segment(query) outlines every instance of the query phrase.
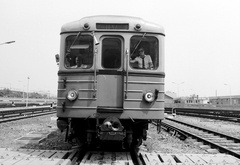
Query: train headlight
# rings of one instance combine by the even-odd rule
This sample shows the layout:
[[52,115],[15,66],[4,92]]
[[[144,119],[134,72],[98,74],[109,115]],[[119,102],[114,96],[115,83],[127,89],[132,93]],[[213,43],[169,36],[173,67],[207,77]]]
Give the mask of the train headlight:
[[87,23],[86,22],[83,26],[84,31],[85,30],[89,30],[90,29],[90,25]]
[[142,28],[140,24],[136,24],[134,28],[136,31],[140,31],[141,29]]
[[67,95],[67,99],[70,101],[73,101],[77,99],[78,98],[78,94],[77,90],[73,89],[69,90],[71,91],[68,91]]
[[145,101],[149,103],[153,102],[155,100],[155,96],[154,93],[150,92],[147,92],[144,96]]

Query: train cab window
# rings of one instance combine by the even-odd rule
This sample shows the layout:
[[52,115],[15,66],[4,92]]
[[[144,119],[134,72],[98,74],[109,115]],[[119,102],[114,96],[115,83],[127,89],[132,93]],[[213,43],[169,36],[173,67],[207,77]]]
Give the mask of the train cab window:
[[65,67],[68,69],[87,69],[92,67],[93,63],[93,38],[92,36],[84,35],[79,36],[73,35],[66,37],[65,54]]
[[117,69],[121,67],[121,40],[118,38],[104,38],[102,42],[102,67],[105,68],[113,69]]
[[130,66],[134,69],[144,69],[155,70],[158,68],[159,64],[159,53],[158,40],[156,37],[150,36],[145,36],[144,38],[141,36],[133,36],[130,41],[130,58],[129,63],[130,61]]

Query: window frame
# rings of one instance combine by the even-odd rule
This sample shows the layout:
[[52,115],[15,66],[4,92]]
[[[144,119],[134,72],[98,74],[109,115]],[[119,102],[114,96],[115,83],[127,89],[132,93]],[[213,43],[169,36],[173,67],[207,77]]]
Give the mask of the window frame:
[[[118,70],[123,67],[122,55],[123,45],[123,39],[119,36],[103,36],[102,40],[101,41],[102,45],[101,46],[101,59],[100,63],[101,67],[105,69],[109,69]],[[104,40],[119,40],[119,44],[121,44],[116,46],[118,46],[117,49],[113,49],[114,48],[109,46],[108,45],[105,49],[104,44]],[[110,58],[107,60],[115,60],[115,65],[112,62],[112,61],[106,65],[110,65],[106,67],[104,60],[106,60],[106,58],[104,58],[104,54],[108,55]],[[117,58],[110,57],[111,53],[116,54],[118,54],[114,56]],[[110,67],[112,66],[116,66],[118,67]],[[110,52],[105,52],[108,50]],[[108,49],[111,48],[113,48],[112,49]]]
[[[65,38],[64,47],[65,45],[64,56],[64,67],[67,69],[85,69],[83,70],[89,69],[93,67],[94,53],[94,40],[92,35],[88,34],[81,34],[76,40],[72,46],[72,44],[75,39],[78,36],[76,35],[69,35]],[[78,67],[77,66],[76,59],[77,57],[81,57],[83,66],[82,67]],[[71,59],[71,63],[76,65],[73,65],[68,66],[67,58],[67,54],[69,55],[69,58],[73,58],[75,59]],[[78,49],[77,46],[78,45],[77,43],[83,47],[83,45],[89,45],[89,47],[85,49]],[[73,49],[71,49],[70,54],[70,55],[68,54],[68,50],[70,50],[70,46],[76,47]],[[84,37],[84,40],[81,40],[82,37]],[[78,51],[80,53],[75,53]],[[84,53],[80,55],[83,51]],[[85,44],[81,44],[84,43],[85,41]],[[72,36],[72,40],[71,38]]]
[[[132,56],[134,60],[138,55],[138,48],[139,50],[142,46],[144,48],[145,54],[146,55],[150,55],[153,65],[153,69],[151,70],[157,70],[159,67],[160,63],[159,58],[160,60],[160,54],[159,39],[155,36],[145,36],[144,38],[140,43],[138,42],[142,39],[142,35],[133,35],[130,39],[129,43],[130,45],[130,54],[129,65],[131,69],[136,70],[150,70],[148,69],[139,68],[137,62],[133,63],[130,62]],[[136,42],[134,43],[132,43],[132,41],[135,37]],[[139,38],[137,41],[136,38]],[[136,47],[136,49],[134,48]],[[138,44],[139,43],[139,46]],[[135,49],[135,52],[134,50]]]

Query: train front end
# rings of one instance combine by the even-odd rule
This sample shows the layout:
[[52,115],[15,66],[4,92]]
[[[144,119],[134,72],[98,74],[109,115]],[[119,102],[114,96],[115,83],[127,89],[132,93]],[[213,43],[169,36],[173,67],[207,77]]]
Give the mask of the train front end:
[[[161,26],[145,21],[139,18],[122,16],[93,16],[82,18],[81,20],[69,23],[62,26],[59,62],[58,81],[57,112],[58,119],[57,124],[60,130],[67,130],[68,134],[68,140],[74,138],[81,144],[100,144],[106,142],[120,142],[124,147],[139,146],[147,137],[147,133],[148,125],[152,120],[161,121],[164,117],[164,32]],[[145,64],[138,60],[140,48],[145,50]]]

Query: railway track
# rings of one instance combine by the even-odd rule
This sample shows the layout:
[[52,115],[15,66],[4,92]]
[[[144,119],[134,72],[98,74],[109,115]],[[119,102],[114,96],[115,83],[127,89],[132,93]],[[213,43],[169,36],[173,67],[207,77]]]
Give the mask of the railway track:
[[177,114],[180,115],[188,116],[197,117],[206,118],[218,120],[228,121],[233,122],[240,123],[240,117],[232,117],[228,115],[224,116],[225,115],[211,114],[203,114],[189,113],[191,112],[187,113],[178,112]]
[[210,146],[216,149],[220,152],[232,155],[238,158],[240,158],[240,139],[223,133],[208,129],[195,125],[177,120],[173,119],[168,119],[162,122],[164,127],[177,131],[178,131],[194,138]]
[[240,163],[238,160],[225,154],[216,156],[211,155],[207,155],[181,154],[176,154],[172,153],[170,154],[153,152],[151,153],[135,150],[123,150],[119,151],[103,150],[88,150],[88,148],[77,148],[70,151],[64,151],[42,150],[36,150],[20,149],[20,151],[11,151],[6,154],[0,150],[0,164],[17,164],[45,164],[55,164],[62,165],[66,164],[70,165],[148,165],[175,164],[209,164],[229,162],[236,163]]
[[138,154],[136,150],[112,150],[88,150],[85,146],[84,148],[78,149],[75,154],[74,156],[72,153],[72,164],[87,165],[94,164],[98,165],[109,164],[114,165],[112,164],[118,165],[116,164],[131,165],[142,165],[142,163]]
[[14,150],[7,149],[7,151],[0,148],[0,164],[4,165],[7,164],[13,164],[17,165],[22,164],[37,164],[60,165],[159,165],[166,164],[170,165],[185,164],[185,165],[192,164],[214,164],[228,162],[229,164],[240,163],[238,159],[229,155],[221,154],[214,155],[212,154],[207,155],[205,154],[184,154],[168,153],[168,154],[155,151],[153,152],[148,152],[141,150],[117,150],[115,144],[114,149],[103,149],[105,148],[97,149],[93,149],[89,147],[77,147],[67,151],[49,150],[20,149]]
[[40,106],[36,107],[26,107],[8,108],[0,109],[0,123],[2,123],[19,120],[29,118],[46,115],[51,114],[57,113],[56,112],[55,107],[47,106]]
[[[213,109],[200,109],[182,108],[176,108],[175,111],[176,114],[181,115],[197,117],[206,118],[221,120],[235,122],[240,122],[240,110],[231,110]],[[169,114],[172,114],[172,109],[168,108],[165,108],[165,112]]]
[[225,164],[232,165],[240,164],[240,160],[230,155],[220,154],[216,155],[188,154],[177,154],[155,153],[150,153],[134,151],[94,151],[82,149],[75,149],[68,151],[46,150],[19,149],[8,149],[0,148],[0,163],[3,165],[30,165],[34,164],[49,165],[179,165],[201,165]]

